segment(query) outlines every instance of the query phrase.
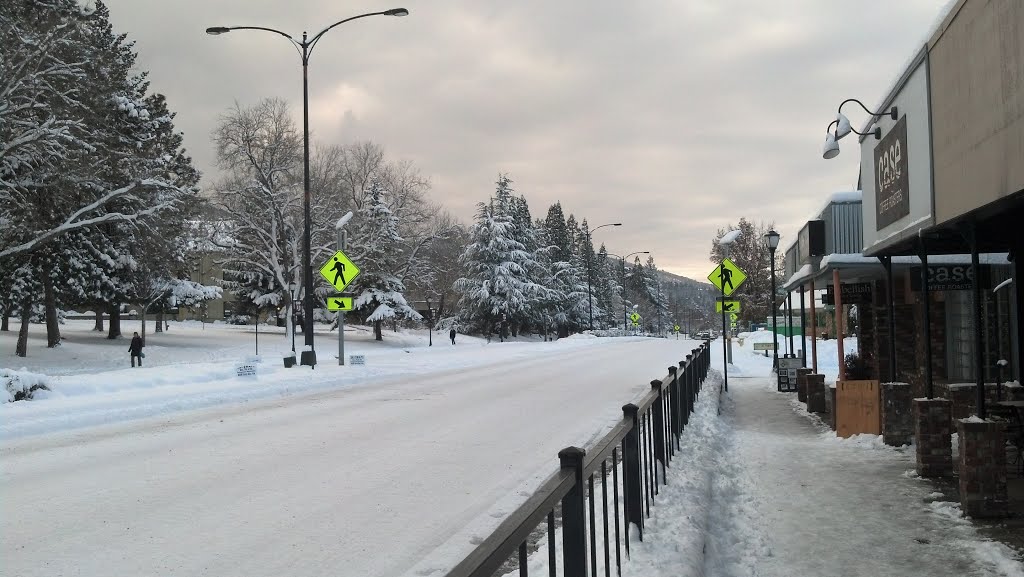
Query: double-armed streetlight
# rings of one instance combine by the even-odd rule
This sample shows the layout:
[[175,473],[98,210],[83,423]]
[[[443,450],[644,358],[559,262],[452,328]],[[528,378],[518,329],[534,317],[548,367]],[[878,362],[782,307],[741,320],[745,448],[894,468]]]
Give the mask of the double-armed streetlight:
[[624,322],[623,329],[625,332],[626,328],[627,315],[626,296],[625,265],[625,260],[631,256],[642,254],[650,254],[650,251],[637,251],[621,257],[612,253],[607,253],[611,256],[620,258],[622,275],[622,290],[623,312],[623,318]]
[[770,254],[771,286],[771,293],[770,304],[772,316],[774,351],[774,366],[778,368],[778,346],[777,323],[776,290],[775,265],[775,253],[779,243],[780,235],[773,229],[764,234],[765,242]]
[[[586,255],[587,265],[588,296],[589,312],[589,330],[593,330],[593,302],[591,284],[591,277],[590,254]],[[593,249],[591,238],[591,234],[598,229],[612,226],[617,227],[622,225],[622,223],[611,223],[605,224],[586,230],[587,238],[591,249]]]
[[258,30],[278,34],[289,40],[297,49],[301,58],[303,73],[303,123],[304,145],[304,218],[303,259],[305,298],[304,305],[304,341],[309,350],[308,359],[304,357],[303,362],[312,365],[316,364],[312,326],[314,313],[313,286],[313,273],[311,263],[311,216],[310,211],[311,201],[309,159],[308,62],[312,50],[324,34],[336,27],[349,21],[372,16],[406,16],[410,12],[404,8],[396,8],[384,11],[367,13],[344,19],[328,26],[311,38],[307,38],[307,33],[303,32],[301,41],[297,40],[287,33],[272,28],[252,26],[214,27],[206,28],[206,34],[219,35],[235,30]]

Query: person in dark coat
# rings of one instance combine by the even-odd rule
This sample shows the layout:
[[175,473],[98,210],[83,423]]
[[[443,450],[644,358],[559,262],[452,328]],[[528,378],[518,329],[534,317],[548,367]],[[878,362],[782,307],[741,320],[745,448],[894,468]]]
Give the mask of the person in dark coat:
[[136,358],[138,358],[139,367],[142,367],[142,354],[143,342],[138,332],[135,332],[130,345],[129,350],[131,357],[131,364],[133,368],[135,365]]
[[452,344],[455,345],[456,331],[453,327],[449,334]]

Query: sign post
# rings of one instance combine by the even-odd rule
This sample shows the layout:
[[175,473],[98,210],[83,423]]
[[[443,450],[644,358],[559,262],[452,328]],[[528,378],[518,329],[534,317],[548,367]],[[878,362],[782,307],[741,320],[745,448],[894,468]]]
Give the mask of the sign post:
[[[351,261],[343,251],[347,244],[347,233],[343,228],[351,216],[351,212],[340,219],[336,226],[338,251],[319,269],[320,274],[340,293],[355,280],[361,271],[357,265]],[[339,312],[338,328],[339,332],[339,350],[338,359],[339,365],[344,365],[344,310],[352,310],[352,299],[348,297],[330,297],[327,304],[329,310],[335,310]]]
[[731,342],[728,331],[727,311],[731,310],[731,305],[728,309],[725,305],[727,297],[732,295],[746,279],[747,275],[732,261],[726,257],[719,266],[714,269],[708,276],[709,281],[721,291],[720,304],[715,307],[721,311],[722,319],[723,356],[724,365],[723,369],[724,389],[728,391],[728,365],[731,359]]

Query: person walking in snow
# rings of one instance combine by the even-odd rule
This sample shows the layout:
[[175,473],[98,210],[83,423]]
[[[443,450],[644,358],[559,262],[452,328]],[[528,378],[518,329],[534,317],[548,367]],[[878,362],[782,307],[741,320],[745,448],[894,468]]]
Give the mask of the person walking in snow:
[[455,345],[456,332],[457,331],[453,328],[452,327],[449,333],[449,336],[453,345]]
[[131,357],[131,366],[135,367],[136,358],[138,358],[139,367],[142,367],[142,354],[143,342],[138,332],[134,332],[129,349]]

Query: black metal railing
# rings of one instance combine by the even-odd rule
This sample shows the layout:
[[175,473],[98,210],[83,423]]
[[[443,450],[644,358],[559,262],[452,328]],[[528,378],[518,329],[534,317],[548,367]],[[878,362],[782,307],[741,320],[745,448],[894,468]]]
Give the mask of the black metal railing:
[[[705,342],[676,366],[668,367],[668,376],[651,382],[651,391],[635,404],[623,406],[623,417],[610,432],[586,451],[569,446],[558,453],[560,469],[550,477],[479,546],[448,573],[446,577],[491,577],[498,571],[514,571],[517,564],[520,577],[529,576],[529,555],[546,541],[548,576],[557,577],[559,547],[564,577],[611,576],[613,555],[615,575],[621,575],[622,562],[629,557],[629,531],[632,526],[638,539],[643,542],[645,519],[650,517],[652,505],[667,481],[666,471],[680,446],[680,437],[689,419],[710,367],[710,343]],[[601,509],[596,509],[596,499],[601,501]]]

